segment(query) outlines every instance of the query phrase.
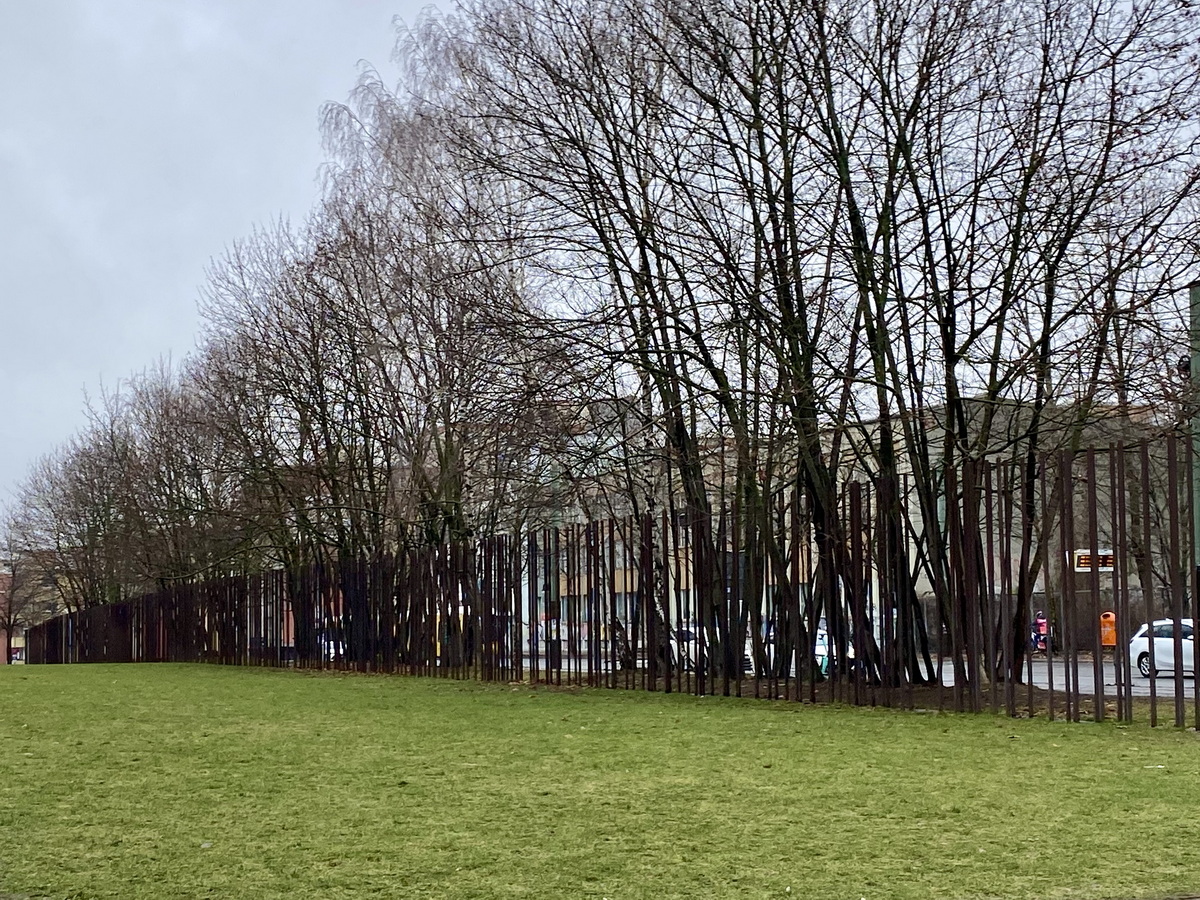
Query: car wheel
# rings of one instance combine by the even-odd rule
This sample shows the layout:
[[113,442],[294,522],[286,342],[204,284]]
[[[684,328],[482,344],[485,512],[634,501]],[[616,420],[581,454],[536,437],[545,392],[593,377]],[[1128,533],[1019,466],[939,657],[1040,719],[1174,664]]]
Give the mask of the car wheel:
[[1137,664],[1138,670],[1142,677],[1150,678],[1152,674],[1149,653],[1143,653],[1138,657]]

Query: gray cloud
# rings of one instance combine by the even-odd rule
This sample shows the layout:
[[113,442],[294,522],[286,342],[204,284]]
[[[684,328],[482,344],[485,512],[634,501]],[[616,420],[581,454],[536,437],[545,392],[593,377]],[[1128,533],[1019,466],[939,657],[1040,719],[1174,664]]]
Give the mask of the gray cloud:
[[301,220],[315,200],[322,153],[317,123],[321,104],[348,96],[363,61],[389,75],[394,15],[411,22],[429,3],[422,0],[287,0],[105,0],[43,0],[0,5],[0,225],[0,498],[13,488],[35,460],[82,426],[84,387],[93,394],[164,355],[181,356],[194,346],[197,330],[196,300],[205,267],[230,242],[278,216]]

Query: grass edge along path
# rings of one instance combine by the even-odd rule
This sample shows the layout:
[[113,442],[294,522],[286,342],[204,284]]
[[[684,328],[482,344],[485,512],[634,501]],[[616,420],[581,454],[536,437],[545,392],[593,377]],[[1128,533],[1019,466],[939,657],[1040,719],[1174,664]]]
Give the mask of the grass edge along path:
[[0,679],[0,895],[58,898],[217,897],[522,897],[1089,898],[1165,897],[1195,890],[1200,880],[1200,847],[1195,839],[1200,738],[1190,731],[820,706],[605,690],[549,691],[520,686],[397,677],[336,676],[263,669],[161,664],[6,667]]

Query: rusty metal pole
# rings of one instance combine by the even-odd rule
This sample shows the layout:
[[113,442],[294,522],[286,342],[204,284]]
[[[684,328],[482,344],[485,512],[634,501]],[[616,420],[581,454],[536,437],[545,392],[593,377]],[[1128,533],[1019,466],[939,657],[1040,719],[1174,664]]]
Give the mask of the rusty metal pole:
[[[1189,399],[1190,415],[1190,456],[1189,478],[1190,482],[1191,560],[1189,575],[1194,622],[1200,622],[1200,474],[1197,469],[1200,464],[1200,403],[1196,402],[1200,394],[1200,281],[1194,281],[1189,286],[1190,321],[1189,338],[1189,368],[1191,395]],[[1200,731],[1200,678],[1193,675],[1194,704],[1196,711],[1196,728]]]

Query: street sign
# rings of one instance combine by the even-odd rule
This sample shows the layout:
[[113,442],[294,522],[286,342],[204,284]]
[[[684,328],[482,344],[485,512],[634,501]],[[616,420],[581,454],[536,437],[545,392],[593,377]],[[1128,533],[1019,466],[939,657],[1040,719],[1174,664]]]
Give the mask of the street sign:
[[1071,554],[1072,565],[1075,572],[1080,573],[1089,573],[1093,571],[1102,572],[1114,572],[1115,556],[1111,549],[1103,549],[1095,551],[1090,550],[1074,550]]

